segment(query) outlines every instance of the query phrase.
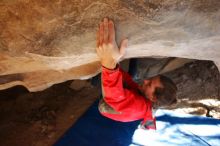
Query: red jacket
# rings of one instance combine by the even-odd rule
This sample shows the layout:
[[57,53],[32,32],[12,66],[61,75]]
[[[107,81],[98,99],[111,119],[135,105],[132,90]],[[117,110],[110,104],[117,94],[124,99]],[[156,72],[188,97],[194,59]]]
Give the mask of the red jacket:
[[[152,129],[156,129],[155,120],[155,119],[152,115],[152,105],[150,101],[138,93],[138,84],[134,82],[129,74],[125,72],[120,68],[118,66],[115,70],[111,70],[104,67],[102,67],[102,91],[103,99],[100,100],[99,107],[99,111],[100,111],[102,115],[114,120],[124,122],[128,122],[137,120],[142,119],[144,119],[142,123],[141,124],[142,128]],[[124,87],[126,83],[128,87]]]

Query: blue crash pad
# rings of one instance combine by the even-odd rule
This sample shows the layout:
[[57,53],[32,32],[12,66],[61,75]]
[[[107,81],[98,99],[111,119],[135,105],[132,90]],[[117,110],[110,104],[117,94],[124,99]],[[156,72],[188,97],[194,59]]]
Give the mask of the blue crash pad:
[[157,126],[157,131],[139,129],[138,126],[141,121],[129,122],[128,123],[118,122],[112,120],[104,117],[99,113],[98,108],[98,101],[96,101],[82,117],[53,145],[58,146],[147,146],[211,146],[220,146],[220,120],[204,117],[185,114],[180,114],[172,111],[166,110],[159,110],[156,112]]

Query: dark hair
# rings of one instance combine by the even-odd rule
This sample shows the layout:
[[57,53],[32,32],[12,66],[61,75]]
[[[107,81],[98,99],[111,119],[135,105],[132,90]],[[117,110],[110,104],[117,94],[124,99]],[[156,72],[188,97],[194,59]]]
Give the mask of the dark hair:
[[156,106],[157,107],[166,107],[177,103],[176,92],[177,92],[177,88],[174,82],[169,78],[163,75],[159,75],[161,84],[163,85],[163,88],[159,87],[156,87],[155,91],[154,92],[154,97],[155,95],[157,99]]

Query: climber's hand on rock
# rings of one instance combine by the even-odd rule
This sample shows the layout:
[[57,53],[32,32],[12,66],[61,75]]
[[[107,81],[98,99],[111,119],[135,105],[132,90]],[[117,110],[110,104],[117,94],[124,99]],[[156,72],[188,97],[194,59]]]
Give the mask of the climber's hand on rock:
[[108,19],[109,18],[104,18],[104,21],[101,22],[99,26],[99,28],[97,32],[97,46],[96,48],[97,54],[100,58],[101,64],[105,67],[110,69],[114,69],[121,58],[123,57],[125,53],[125,49],[127,46],[128,40],[126,39],[122,40],[120,47],[120,50],[118,47],[115,40],[115,30],[113,21]]

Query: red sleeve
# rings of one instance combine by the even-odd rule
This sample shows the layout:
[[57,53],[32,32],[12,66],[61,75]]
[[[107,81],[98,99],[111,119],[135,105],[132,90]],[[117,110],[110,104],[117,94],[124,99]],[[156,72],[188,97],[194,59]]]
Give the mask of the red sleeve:
[[[133,91],[126,89],[123,88],[123,73],[119,67],[118,67],[114,70],[110,70],[106,68],[102,67],[102,91],[104,99],[104,101],[114,109],[119,112],[127,112],[129,111],[133,113],[145,113],[147,107],[146,103],[145,98],[144,98],[136,93],[133,92]],[[126,76],[127,78],[125,79],[130,79]],[[139,116],[140,116],[140,114],[136,114]]]
[[[102,88],[103,98],[105,102],[106,103],[118,113],[119,114],[113,114],[103,113],[103,116],[104,115],[115,120],[122,121],[132,121],[144,118],[144,120],[141,125],[142,128],[151,129],[156,129],[155,120],[156,119],[152,117],[152,109],[151,102],[146,100],[143,96],[141,96],[134,91],[135,90],[130,90],[123,88],[123,74],[122,70],[118,67],[114,70],[110,70],[106,68],[102,67]],[[134,84],[129,81],[133,82],[130,76],[129,76],[125,74],[124,78],[133,86]]]
[[123,81],[125,81],[130,88],[134,89],[138,89],[139,87],[137,83],[133,81],[132,77],[126,72],[124,71],[120,68],[119,67],[120,72],[121,72],[123,77]]

